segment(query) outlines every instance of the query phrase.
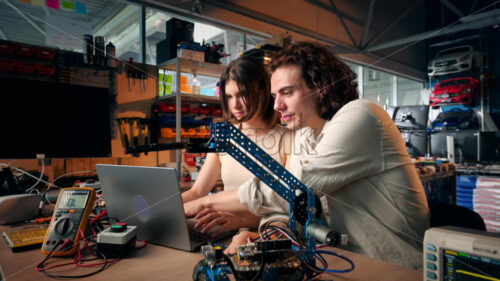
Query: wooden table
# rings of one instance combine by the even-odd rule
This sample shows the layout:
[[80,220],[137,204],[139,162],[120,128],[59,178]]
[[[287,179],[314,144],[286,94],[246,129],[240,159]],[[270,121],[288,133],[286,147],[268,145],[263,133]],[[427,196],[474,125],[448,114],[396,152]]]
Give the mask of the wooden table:
[[[192,280],[193,267],[203,258],[199,252],[187,252],[156,245],[148,244],[145,248],[132,252],[123,259],[98,274],[77,280],[138,280],[142,281],[161,280]],[[334,250],[350,258],[355,263],[356,269],[349,273],[336,274],[324,273],[321,280],[334,280],[338,281],[345,280],[359,281],[364,280],[399,280],[411,281],[416,280],[423,280],[423,272],[406,268],[338,249],[332,248],[326,250]],[[37,280],[55,280],[35,270],[35,265],[45,257],[38,249],[21,252],[13,253],[4,241],[0,241],[0,264],[7,281],[22,280],[32,281]],[[90,270],[75,267],[71,265],[59,271],[49,271],[63,275],[72,275],[83,274],[95,270],[95,267]],[[347,262],[329,255],[324,255],[331,269],[340,269],[349,268]],[[72,258],[57,258],[51,259],[58,263],[70,262]],[[11,228],[7,226],[0,226],[0,233]]]

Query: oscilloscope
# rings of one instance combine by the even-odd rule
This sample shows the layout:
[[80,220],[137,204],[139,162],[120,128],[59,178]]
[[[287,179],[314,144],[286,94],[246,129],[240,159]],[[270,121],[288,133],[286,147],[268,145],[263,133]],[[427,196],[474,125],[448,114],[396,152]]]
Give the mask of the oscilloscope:
[[427,229],[425,233],[423,249],[423,258],[424,280],[455,281],[465,280],[472,281],[500,280],[500,233],[494,233],[450,226]]

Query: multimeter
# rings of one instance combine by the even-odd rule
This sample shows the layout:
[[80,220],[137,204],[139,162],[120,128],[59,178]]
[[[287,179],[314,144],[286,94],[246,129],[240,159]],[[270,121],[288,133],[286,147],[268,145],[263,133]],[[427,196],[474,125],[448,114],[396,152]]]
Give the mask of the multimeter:
[[[79,244],[79,240],[82,238],[80,232],[85,231],[90,213],[92,212],[96,196],[94,188],[79,187],[63,188],[60,193],[53,213],[51,222],[46,234],[41,250],[45,254],[50,254],[54,256],[64,256],[73,254],[78,250]],[[58,249],[68,240],[70,241],[62,249]]]

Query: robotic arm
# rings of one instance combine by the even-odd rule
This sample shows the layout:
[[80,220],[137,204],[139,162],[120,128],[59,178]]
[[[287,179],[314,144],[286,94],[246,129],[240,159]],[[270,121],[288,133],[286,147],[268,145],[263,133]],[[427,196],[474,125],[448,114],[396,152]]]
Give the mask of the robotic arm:
[[308,240],[308,247],[313,255],[317,240],[330,246],[337,246],[340,242],[340,235],[328,229],[323,222],[318,219],[322,213],[321,205],[318,198],[309,187],[306,186],[280,164],[258,146],[245,135],[229,122],[212,123],[211,130],[211,139],[210,148],[212,148],[217,152],[225,152],[231,155],[235,159],[287,201],[290,205],[289,212],[289,226],[292,231],[296,233],[296,223],[297,221],[306,227],[306,237]]

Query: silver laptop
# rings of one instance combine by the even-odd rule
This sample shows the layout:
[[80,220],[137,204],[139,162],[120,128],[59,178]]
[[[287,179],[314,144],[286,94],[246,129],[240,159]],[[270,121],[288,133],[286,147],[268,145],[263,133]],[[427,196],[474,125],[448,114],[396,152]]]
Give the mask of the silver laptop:
[[154,244],[190,251],[196,250],[202,245],[219,240],[231,234],[226,233],[216,239],[209,235],[194,230],[195,221],[191,219],[186,219],[180,190],[175,171],[171,168],[117,165],[97,164],[96,167],[106,206],[111,223],[118,221],[137,226],[138,232],[137,240],[145,240]]

